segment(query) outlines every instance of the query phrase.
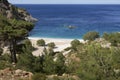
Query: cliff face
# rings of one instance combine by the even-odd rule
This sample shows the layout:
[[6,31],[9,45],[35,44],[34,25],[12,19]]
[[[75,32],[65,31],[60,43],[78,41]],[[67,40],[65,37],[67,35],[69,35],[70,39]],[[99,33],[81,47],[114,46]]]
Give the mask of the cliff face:
[[23,20],[31,22],[36,22],[37,20],[37,19],[32,17],[25,9],[21,8],[19,8],[11,4],[6,0],[0,0],[0,14],[4,15],[5,16],[9,19],[16,19]]

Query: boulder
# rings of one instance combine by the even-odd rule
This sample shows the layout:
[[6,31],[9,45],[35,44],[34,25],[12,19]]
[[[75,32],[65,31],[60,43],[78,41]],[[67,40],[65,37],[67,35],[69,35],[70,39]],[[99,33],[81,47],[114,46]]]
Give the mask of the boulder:
[[37,22],[38,20],[37,19],[32,17],[33,16],[26,16],[25,19],[26,21],[31,22]]
[[13,15],[11,11],[9,10],[6,11],[7,17],[8,19],[12,19],[13,17]]
[[19,69],[17,69],[16,71],[15,69],[15,74],[18,75],[22,74],[23,71]]
[[22,70],[21,69],[13,70],[9,68],[5,68],[7,69],[0,70],[0,80],[16,80],[23,79],[32,80],[33,73]]

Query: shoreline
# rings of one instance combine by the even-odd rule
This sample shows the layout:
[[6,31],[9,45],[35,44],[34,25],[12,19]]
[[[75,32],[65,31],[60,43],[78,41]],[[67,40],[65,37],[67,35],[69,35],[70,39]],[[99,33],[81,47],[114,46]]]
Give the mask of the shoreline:
[[[37,46],[36,42],[37,44],[37,40],[42,39],[44,40],[46,44],[51,43],[49,42],[54,42],[56,46],[56,48],[52,49],[56,52],[63,51],[64,49],[71,46],[70,42],[71,44],[71,40],[72,41],[75,39],[71,39],[57,38],[50,38],[36,37],[28,37],[28,38],[31,42],[33,47],[37,48],[37,50],[33,51],[33,55],[37,56],[42,55],[44,49],[45,48],[41,46]],[[77,39],[81,42],[83,43],[86,42],[82,39]]]
[[[45,39],[53,40],[57,41],[55,40],[66,40],[67,42],[67,40],[70,41],[75,40],[75,39],[69,38],[51,38],[47,37],[49,38],[45,37],[28,37],[28,39],[39,40],[39,39],[43,39],[47,40]],[[84,41],[83,39],[76,39],[78,40],[81,42],[85,42]]]

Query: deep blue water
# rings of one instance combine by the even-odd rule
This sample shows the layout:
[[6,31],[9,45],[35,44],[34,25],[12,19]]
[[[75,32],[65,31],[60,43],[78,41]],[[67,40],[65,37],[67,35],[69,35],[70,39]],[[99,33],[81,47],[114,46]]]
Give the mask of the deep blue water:
[[[27,9],[27,10],[31,15],[39,20],[36,24],[35,28],[30,32],[30,36],[33,37],[42,37],[59,38],[82,38],[83,34],[84,34],[89,31],[97,31],[101,34],[105,32],[116,32],[116,31],[120,32],[120,5],[18,5],[16,6],[22,7]],[[68,25],[76,26],[74,29],[70,29],[66,26],[70,26]]]

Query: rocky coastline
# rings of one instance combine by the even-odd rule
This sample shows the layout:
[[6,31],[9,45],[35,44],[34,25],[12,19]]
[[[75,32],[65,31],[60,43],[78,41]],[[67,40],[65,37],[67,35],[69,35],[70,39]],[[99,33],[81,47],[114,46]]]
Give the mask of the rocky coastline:
[[0,0],[0,14],[5,16],[9,19],[15,19],[22,20],[30,22],[34,22],[38,21],[38,20],[30,15],[27,11],[28,10],[22,9],[24,8],[19,8],[15,6],[8,2],[8,0]]

